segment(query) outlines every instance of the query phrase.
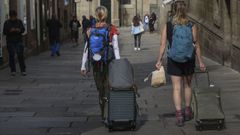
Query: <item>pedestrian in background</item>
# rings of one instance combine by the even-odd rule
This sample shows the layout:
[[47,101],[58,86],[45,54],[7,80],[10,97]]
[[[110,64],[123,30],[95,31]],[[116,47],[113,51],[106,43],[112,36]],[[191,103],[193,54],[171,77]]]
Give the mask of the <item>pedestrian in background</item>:
[[141,38],[143,31],[144,33],[144,28],[142,27],[144,27],[141,20],[138,16],[134,16],[133,20],[132,21],[131,35],[132,33],[134,36],[134,49],[135,51],[139,51],[141,50],[140,46],[141,48]]
[[52,17],[49,21],[48,19],[46,26],[47,25],[49,33],[49,39],[51,47],[51,56],[54,56],[56,54],[58,56],[60,56],[60,28],[62,28],[62,24],[60,22],[56,17],[55,15],[52,15]]
[[[107,96],[109,88],[108,81],[108,66],[111,60],[114,59],[120,59],[119,49],[118,44],[118,34],[119,34],[117,29],[116,26],[112,25],[106,23],[108,12],[106,8],[102,6],[101,6],[96,9],[95,13],[97,18],[97,22],[95,26],[87,31],[87,34],[89,38],[89,42],[85,44],[85,47],[82,60],[81,74],[85,77],[87,73],[86,64],[87,60],[91,65],[93,70],[93,74],[96,86],[99,93],[99,103],[101,110],[101,114],[103,122],[107,122]],[[109,56],[105,56],[103,55],[100,60],[95,60],[94,56],[93,51],[94,50],[100,49],[100,51],[105,50],[107,49],[102,47],[112,48],[113,52],[108,51],[108,52],[102,54],[108,54]],[[103,35],[107,34],[105,38],[103,39],[107,38],[109,42],[104,47],[105,42],[99,41],[102,38],[95,38],[100,31],[105,31]],[[110,56],[110,52],[114,54],[114,56],[109,59]],[[106,57],[107,61],[103,59],[105,59]],[[90,37],[93,36],[95,37]]]
[[90,18],[90,21],[91,27],[95,27],[95,26],[97,22],[96,18],[94,18],[91,14],[89,18]]
[[76,46],[78,46],[79,31],[79,29],[81,26],[79,21],[78,21],[76,16],[73,16],[73,18],[70,22],[69,26],[71,30],[71,38],[74,43],[75,41]]
[[[192,77],[194,73],[195,63],[195,58],[196,56],[201,70],[205,71],[205,66],[203,62],[200,49],[200,45],[198,37],[197,28],[193,23],[188,20],[186,13],[186,4],[182,1],[178,1],[174,3],[173,12],[173,18],[171,22],[169,22],[164,26],[161,37],[161,43],[159,56],[156,64],[156,68],[159,69],[161,68],[163,56],[166,47],[167,39],[169,43],[167,57],[167,72],[171,77],[172,82],[173,86],[173,99],[176,111],[176,126],[183,126],[185,121],[190,120],[193,116],[191,107],[190,107],[192,95],[192,89],[191,85]],[[183,82],[183,86],[185,97],[185,107],[182,111],[182,101],[181,86],[182,86],[181,82]],[[185,33],[180,32],[185,30]],[[192,44],[195,43],[195,45]]]
[[82,31],[83,37],[84,41],[83,39],[84,45],[87,41],[87,31],[91,26],[90,20],[88,19],[87,18],[84,14],[82,17]]
[[21,74],[24,76],[26,76],[26,68],[24,58],[24,48],[22,36],[25,30],[23,23],[20,19],[17,18],[17,12],[13,10],[12,9],[9,13],[10,19],[9,19],[6,21],[5,21],[3,29],[3,34],[6,35],[7,47],[7,48],[9,55],[9,64],[12,76],[15,76],[16,72],[15,58],[15,54],[17,54],[18,58],[19,66],[20,66]]
[[157,18],[156,19],[156,14],[153,12],[150,17],[149,24],[150,33],[154,32],[155,30],[154,26]]
[[149,14],[145,14],[144,19],[144,29],[146,32],[149,28]]

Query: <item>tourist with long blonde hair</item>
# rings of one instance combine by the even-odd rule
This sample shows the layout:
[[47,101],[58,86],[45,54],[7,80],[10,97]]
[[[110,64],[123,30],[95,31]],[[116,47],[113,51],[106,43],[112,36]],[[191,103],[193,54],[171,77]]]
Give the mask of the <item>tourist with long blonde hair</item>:
[[[190,106],[191,102],[192,94],[191,82],[195,67],[195,59],[197,58],[200,68],[203,72],[205,69],[205,65],[203,62],[200,49],[200,43],[198,37],[197,29],[196,25],[187,18],[186,9],[186,5],[184,1],[174,1],[172,8],[172,17],[171,21],[166,24],[163,29],[161,37],[161,44],[160,49],[159,56],[157,60],[156,67],[159,70],[162,65],[162,61],[166,46],[168,40],[169,44],[167,55],[167,72],[171,77],[173,88],[173,101],[175,106],[176,112],[176,126],[183,126],[185,121],[190,120],[193,116],[192,110]],[[184,95],[185,99],[185,106],[182,110],[181,84],[183,82]]]
[[[118,44],[118,35],[119,33],[116,27],[117,26],[111,25],[106,23],[108,13],[107,9],[103,6],[100,6],[96,8],[95,13],[97,20],[97,21],[96,25],[88,29],[87,32],[88,42],[86,42],[82,60],[81,74],[84,76],[88,73],[90,69],[89,69],[91,66],[93,70],[93,74],[96,86],[99,93],[99,103],[101,110],[102,121],[106,122],[107,114],[107,96],[109,88],[108,87],[108,66],[112,59],[120,59],[119,49]],[[86,65],[89,65],[87,70]]]

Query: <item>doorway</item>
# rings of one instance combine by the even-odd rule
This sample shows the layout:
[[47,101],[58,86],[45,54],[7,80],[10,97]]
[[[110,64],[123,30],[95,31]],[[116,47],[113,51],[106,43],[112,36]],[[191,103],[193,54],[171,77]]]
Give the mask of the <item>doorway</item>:
[[101,1],[100,5],[106,7],[108,11],[108,14],[107,23],[111,24],[111,1],[107,0],[101,0]]

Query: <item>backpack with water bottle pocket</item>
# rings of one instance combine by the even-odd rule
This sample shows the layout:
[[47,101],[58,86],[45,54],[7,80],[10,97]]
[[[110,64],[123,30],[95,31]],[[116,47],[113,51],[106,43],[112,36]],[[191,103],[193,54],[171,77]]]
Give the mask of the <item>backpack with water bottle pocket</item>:
[[172,22],[168,22],[167,25],[167,35],[169,43],[170,44],[168,49],[167,56],[172,59],[172,60],[177,62],[182,63],[186,62],[195,58],[195,47],[193,39],[193,35],[192,31],[193,23],[189,21],[186,25],[182,25],[178,24],[173,25]]
[[113,59],[114,59],[113,49],[112,45],[110,45],[109,35],[110,31],[110,27],[109,26],[105,26],[103,27],[92,27],[90,30],[90,34],[88,40],[88,53],[89,67],[90,69],[90,64],[95,64],[97,63],[101,65],[106,64],[112,60]]

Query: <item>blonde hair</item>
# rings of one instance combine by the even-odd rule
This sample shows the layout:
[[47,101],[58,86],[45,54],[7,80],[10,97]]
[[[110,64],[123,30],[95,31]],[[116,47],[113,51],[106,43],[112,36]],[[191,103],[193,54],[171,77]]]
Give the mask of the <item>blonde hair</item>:
[[173,22],[174,24],[185,25],[189,22],[188,21],[186,13],[186,5],[184,1],[176,1],[173,7],[173,14],[174,14],[173,18]]
[[95,13],[97,20],[101,22],[106,21],[108,13],[108,12],[107,8],[103,6],[100,6],[96,8]]

